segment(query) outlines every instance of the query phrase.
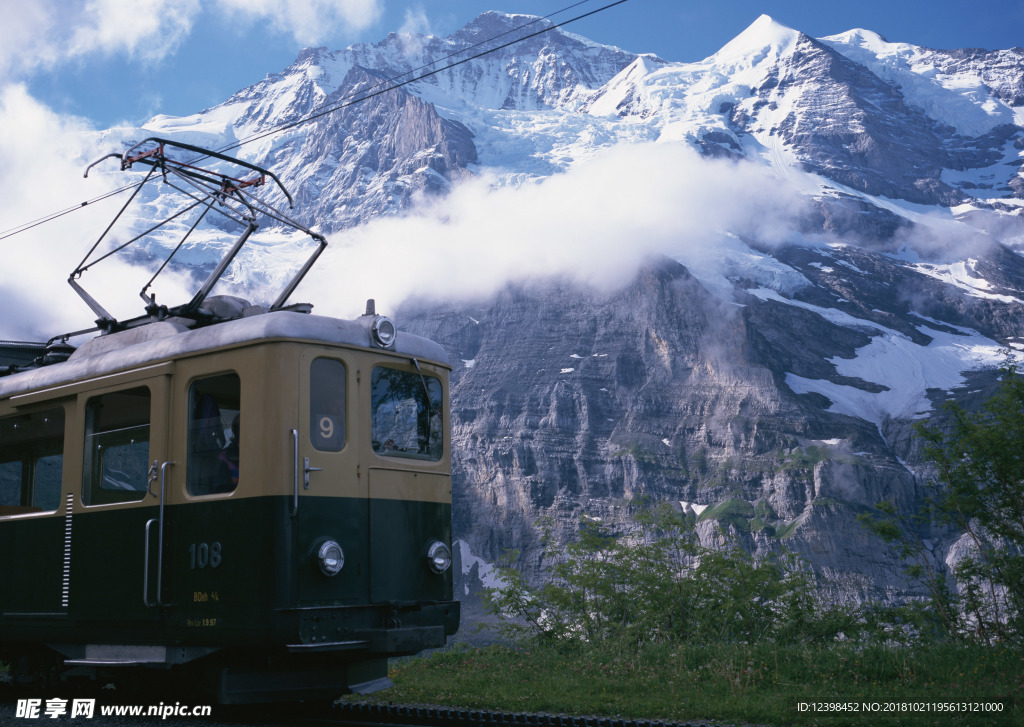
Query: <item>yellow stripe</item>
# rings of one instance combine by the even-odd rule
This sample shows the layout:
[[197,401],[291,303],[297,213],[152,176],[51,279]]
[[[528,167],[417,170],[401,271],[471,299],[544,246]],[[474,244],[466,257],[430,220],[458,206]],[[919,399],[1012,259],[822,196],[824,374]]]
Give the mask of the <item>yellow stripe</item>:
[[441,503],[451,503],[451,476],[426,473],[420,473],[372,468],[369,472],[369,482],[370,498]]

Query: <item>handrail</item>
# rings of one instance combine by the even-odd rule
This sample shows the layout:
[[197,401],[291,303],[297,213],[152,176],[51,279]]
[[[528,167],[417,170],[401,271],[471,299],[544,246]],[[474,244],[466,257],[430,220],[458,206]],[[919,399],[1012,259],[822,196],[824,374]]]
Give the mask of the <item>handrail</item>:
[[162,463],[160,471],[160,492],[159,515],[157,563],[158,568],[157,579],[157,594],[156,599],[158,605],[165,605],[162,598],[163,557],[164,553],[164,522],[166,471],[168,467],[173,465],[174,461],[166,461]]
[[296,517],[298,512],[299,500],[299,435],[298,430],[293,428],[290,431],[293,443],[293,500],[291,516]]
[[[167,468],[173,465],[174,461],[164,461],[160,467],[159,483],[160,481],[158,516],[147,521],[145,527],[143,595],[143,602],[146,607],[164,606],[163,595],[162,585],[163,567],[166,476]],[[154,523],[158,525],[156,596],[155,601],[151,602],[149,598],[149,577],[151,528]],[[149,486],[153,483],[151,479]]]
[[151,608],[159,604],[151,603],[149,599],[149,567],[150,535],[150,529],[153,523],[158,521],[154,518],[147,521],[145,528],[144,561],[143,601],[145,606]]

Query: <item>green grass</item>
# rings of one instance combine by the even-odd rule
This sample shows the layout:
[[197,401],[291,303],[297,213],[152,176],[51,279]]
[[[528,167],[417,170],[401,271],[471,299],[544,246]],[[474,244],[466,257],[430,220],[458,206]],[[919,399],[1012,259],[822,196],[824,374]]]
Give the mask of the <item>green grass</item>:
[[[708,646],[656,644],[639,651],[601,647],[560,651],[550,647],[458,647],[426,657],[393,662],[390,675],[396,688],[372,695],[379,702],[432,704],[473,709],[577,714],[680,721],[712,720],[769,725],[1024,725],[1024,655],[1008,647],[923,646],[913,650],[886,647],[735,645]],[[902,704],[982,703],[999,701],[1003,712],[844,712],[798,711],[799,703]]]
[[807,469],[812,468],[820,462],[832,457],[831,449],[827,447],[812,445],[782,456],[782,463],[781,470],[786,471],[797,469]]
[[741,532],[751,532],[751,520],[755,514],[754,507],[747,501],[736,498],[732,498],[713,506],[705,509],[698,518],[698,522],[711,519],[732,524]]
[[796,529],[799,523],[799,519],[794,519],[794,520],[777,528],[775,535],[778,539],[783,539],[789,537]]
[[[780,539],[792,534],[797,524],[797,520],[787,523],[780,520],[769,504],[764,500],[758,500],[755,505],[738,498],[731,498],[704,510],[698,518],[698,522],[711,519],[731,524],[740,532],[757,532],[763,530],[770,536]],[[830,500],[830,504],[840,504]]]

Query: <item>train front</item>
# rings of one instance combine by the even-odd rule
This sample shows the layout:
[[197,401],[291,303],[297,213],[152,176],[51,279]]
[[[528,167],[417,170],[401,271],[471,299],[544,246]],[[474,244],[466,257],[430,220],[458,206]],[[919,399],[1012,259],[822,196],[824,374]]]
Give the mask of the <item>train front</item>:
[[[227,437],[237,449],[237,484],[227,484],[225,495],[199,494],[175,517],[173,538],[180,552],[198,549],[172,581],[171,629],[196,644],[219,642],[218,653],[199,663],[217,668],[215,678],[201,680],[216,687],[218,701],[229,703],[334,697],[345,691],[364,693],[388,687],[387,658],[443,646],[459,628],[459,603],[453,599],[451,428],[449,422],[449,367],[443,348],[428,339],[397,332],[388,318],[371,313],[351,321],[283,311],[260,316],[266,323],[258,344],[212,354],[201,366],[207,371],[230,366],[242,376],[216,374],[193,381],[188,406],[198,432],[206,410],[215,411],[218,432],[233,420],[237,430]],[[214,544],[221,562],[212,565]],[[218,448],[220,460],[232,444]],[[200,549],[210,540],[209,556]]]
[[[271,409],[280,408],[281,420],[294,420],[283,462],[288,491],[271,524],[278,552],[265,551],[264,558],[277,564],[272,609],[279,648],[260,666],[235,659],[220,675],[220,702],[249,702],[338,692],[338,688],[361,693],[388,687],[387,659],[443,646],[459,625],[459,603],[453,600],[449,399],[449,368],[444,350],[432,341],[396,331],[391,320],[369,312],[351,327],[345,322],[305,315],[298,318],[311,330],[298,332],[304,343],[281,343],[281,350],[268,349],[268,362],[290,361],[297,387],[264,387]],[[264,447],[245,449],[245,433],[241,434],[243,462],[268,462]],[[278,439],[256,423],[256,440]]]

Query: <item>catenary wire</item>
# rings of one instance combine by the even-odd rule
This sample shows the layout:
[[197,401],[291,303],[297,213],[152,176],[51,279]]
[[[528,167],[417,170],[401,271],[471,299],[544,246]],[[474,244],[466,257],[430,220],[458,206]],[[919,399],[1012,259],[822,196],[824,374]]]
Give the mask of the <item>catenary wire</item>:
[[[575,7],[585,4],[593,0],[581,0],[543,17],[538,17],[504,32],[488,38],[449,54],[429,63],[424,64],[387,79],[382,80],[367,89],[371,90],[385,84],[393,83],[398,79],[486,44],[527,27],[543,20],[550,19]],[[0,240],[2,240],[46,223],[90,205],[116,195],[140,185],[142,181],[123,186],[117,189],[92,199],[9,229],[0,234]],[[254,141],[281,130],[286,129],[274,127],[259,134],[214,151],[221,153],[237,148],[250,141]],[[206,157],[201,156],[189,161],[191,164],[200,161]],[[301,119],[286,128],[305,122]],[[325,113],[329,113],[342,107],[328,109]],[[320,118],[318,114],[305,120]],[[358,102],[361,98],[346,105]],[[415,78],[406,83],[419,80]],[[493,48],[489,53],[500,48]],[[400,87],[395,86],[385,90]],[[345,98],[351,98],[354,93]],[[437,72],[447,69],[441,68]]]
[[[335,105],[291,122],[280,125],[251,136],[218,150],[219,153],[236,149],[244,144],[253,142],[309,122],[321,117],[410,84],[438,74],[455,67],[524,41],[568,24],[590,16],[626,2],[628,0],[617,0],[601,7],[570,19],[547,27],[434,70],[340,104]],[[506,32],[483,42],[487,42],[508,33]],[[395,77],[399,78],[407,73]]]
[[[221,153],[239,148],[244,145],[296,127],[348,107],[410,84],[441,73],[463,64],[585,18],[626,2],[628,0],[617,0],[601,7],[510,41],[396,84],[395,80],[486,44],[543,20],[547,20],[593,0],[580,0],[546,16],[537,18],[431,62],[379,82],[367,90],[394,83],[381,89],[323,109],[291,122],[276,126],[216,150]],[[0,241],[29,230],[106,199],[144,184],[137,181],[78,204],[8,229],[0,233]]]

